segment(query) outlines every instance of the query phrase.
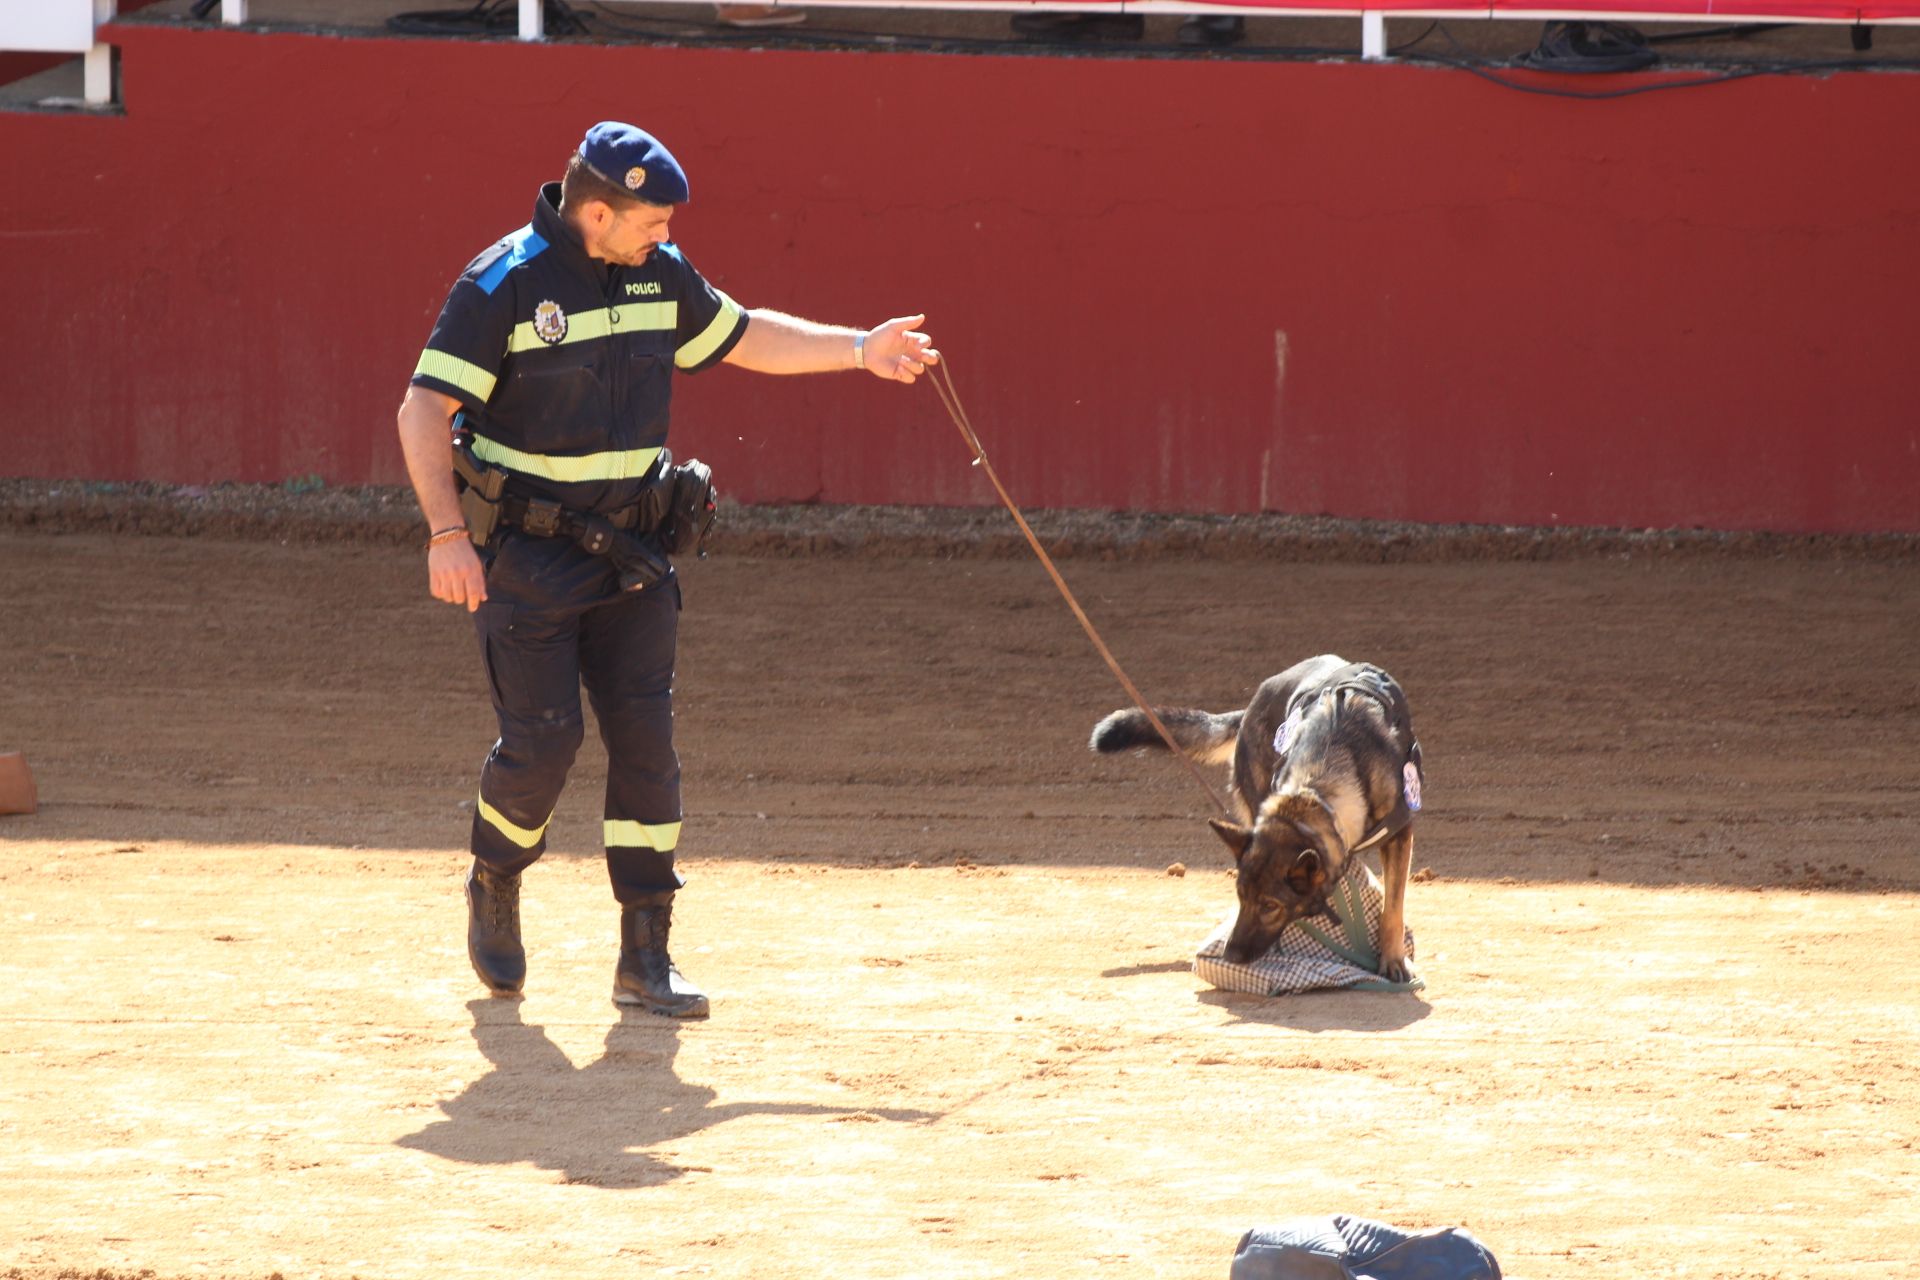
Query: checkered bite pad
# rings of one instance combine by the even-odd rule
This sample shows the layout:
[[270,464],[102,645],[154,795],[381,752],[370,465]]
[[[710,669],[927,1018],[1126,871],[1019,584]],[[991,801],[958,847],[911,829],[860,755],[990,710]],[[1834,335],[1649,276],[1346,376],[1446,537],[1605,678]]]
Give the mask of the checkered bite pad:
[[[1323,917],[1290,925],[1266,954],[1246,964],[1225,961],[1223,952],[1238,911],[1231,913],[1203,940],[1191,966],[1196,977],[1218,989],[1270,996],[1337,988],[1389,991],[1420,990],[1425,984],[1417,975],[1410,983],[1389,982],[1377,974],[1383,888],[1372,870],[1357,861],[1329,895],[1340,924]],[[1412,930],[1406,929],[1408,959],[1415,956]]]

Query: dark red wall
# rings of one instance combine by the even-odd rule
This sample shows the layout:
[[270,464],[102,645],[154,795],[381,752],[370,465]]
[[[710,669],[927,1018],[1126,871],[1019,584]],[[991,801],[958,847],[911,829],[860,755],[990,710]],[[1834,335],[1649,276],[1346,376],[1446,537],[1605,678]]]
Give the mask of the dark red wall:
[[75,54],[16,52],[0,52],[0,84],[6,84],[57,66],[80,56]]
[[[1920,254],[1920,75],[1781,76],[1599,103],[1517,94],[1458,72],[1407,66],[750,51],[330,38],[134,24],[111,29],[123,49],[124,117],[1,116],[0,226],[10,301],[0,322],[0,470],[22,476],[274,481],[315,471],[333,483],[403,479],[391,416],[447,285],[474,252],[527,218],[535,191],[594,119],[628,117],[661,134],[689,168],[695,197],[674,227],[691,259],[744,303],[862,324],[924,308],[998,469],[1025,504],[1232,512],[1266,509],[1433,521],[1830,530],[1920,530],[1920,420],[1912,387]],[[725,368],[679,384],[675,448],[712,462],[725,489],[751,501],[991,503],[933,393],[846,375],[777,380]]]

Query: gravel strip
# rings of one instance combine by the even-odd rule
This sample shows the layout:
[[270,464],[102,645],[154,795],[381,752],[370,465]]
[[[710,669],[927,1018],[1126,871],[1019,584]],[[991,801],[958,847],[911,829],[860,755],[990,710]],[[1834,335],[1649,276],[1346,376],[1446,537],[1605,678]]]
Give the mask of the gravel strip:
[[[1920,534],[1842,535],[1419,524],[1274,514],[1217,516],[1041,509],[1024,513],[1052,557],[1116,560],[1168,558],[1372,563],[1620,558],[1793,558],[1881,561],[1920,561]],[[400,486],[201,485],[0,479],[0,531],[54,535],[94,533],[284,542],[412,545],[426,533],[410,490]],[[747,506],[724,502],[708,544],[711,554],[772,557],[1007,558],[1031,554],[1012,519],[1000,508],[793,505]]]

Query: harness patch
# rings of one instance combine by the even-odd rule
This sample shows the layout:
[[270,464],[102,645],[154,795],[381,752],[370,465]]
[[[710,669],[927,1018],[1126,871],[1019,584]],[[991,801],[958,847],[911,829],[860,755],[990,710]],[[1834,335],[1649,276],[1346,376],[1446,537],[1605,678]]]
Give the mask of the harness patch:
[[1276,732],[1273,743],[1276,754],[1285,755],[1291,740],[1297,732],[1302,718],[1302,709],[1296,708],[1286,719]]
[[1404,794],[1409,811],[1417,813],[1421,808],[1421,785],[1419,771],[1415,763],[1410,760],[1404,765],[1403,772]]
[[545,299],[535,307],[532,324],[535,335],[548,345],[555,345],[564,340],[568,329],[567,316],[557,303]]

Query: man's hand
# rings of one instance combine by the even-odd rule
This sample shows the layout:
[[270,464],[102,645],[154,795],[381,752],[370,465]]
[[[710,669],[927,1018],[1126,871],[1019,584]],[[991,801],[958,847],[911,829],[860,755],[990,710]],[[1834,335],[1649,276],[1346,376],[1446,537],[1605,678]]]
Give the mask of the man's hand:
[[430,548],[428,554],[431,594],[437,599],[456,604],[465,604],[471,613],[487,598],[483,567],[471,542],[461,538]]
[[925,314],[892,319],[869,331],[863,348],[863,365],[870,372],[882,379],[912,384],[928,365],[939,363],[939,352],[932,347],[930,336],[913,328],[926,320]]

